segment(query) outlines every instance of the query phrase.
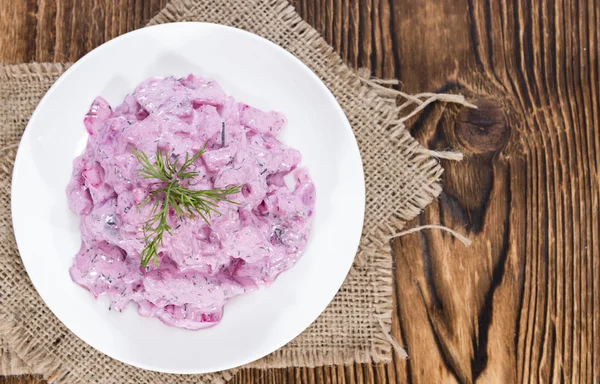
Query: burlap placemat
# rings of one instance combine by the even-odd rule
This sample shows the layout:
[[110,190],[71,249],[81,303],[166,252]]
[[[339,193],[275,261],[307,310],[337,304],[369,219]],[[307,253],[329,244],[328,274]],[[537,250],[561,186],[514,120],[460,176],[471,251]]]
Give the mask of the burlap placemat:
[[[324,313],[303,333],[289,344],[265,358],[249,365],[255,367],[308,366],[391,360],[392,348],[388,340],[392,313],[392,261],[388,236],[402,228],[405,221],[414,217],[440,193],[439,179],[442,170],[437,161],[407,133],[403,126],[406,119],[435,100],[463,102],[460,96],[430,95],[411,96],[390,91],[347,67],[329,45],[283,0],[258,1],[240,0],[174,0],[149,24],[179,21],[203,21],[231,25],[263,36],[288,50],[311,68],[331,90],[346,113],[358,141],[364,165],[367,196],[365,221],[362,239],[354,265],[342,288]],[[0,374],[39,373],[52,383],[179,383],[218,382],[231,378],[232,371],[210,375],[192,376],[170,375],[141,370],[118,362],[94,350],[68,331],[49,310],[35,291],[21,263],[13,235],[10,213],[10,179],[18,142],[29,118],[40,99],[51,85],[66,70],[67,64],[31,64],[0,67],[0,338]],[[398,96],[404,97],[404,104],[396,104]]]

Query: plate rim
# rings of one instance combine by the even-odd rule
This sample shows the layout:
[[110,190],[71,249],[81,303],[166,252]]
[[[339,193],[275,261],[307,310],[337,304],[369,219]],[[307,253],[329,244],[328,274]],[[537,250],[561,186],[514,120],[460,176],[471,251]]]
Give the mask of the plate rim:
[[[27,274],[37,293],[41,298],[44,304],[69,331],[87,345],[109,357],[126,364],[136,367],[156,372],[176,374],[201,374],[217,372],[236,368],[260,359],[278,350],[289,343],[310,327],[330,304],[347,278],[355,259],[362,235],[364,224],[366,197],[366,191],[363,161],[355,134],[347,117],[337,100],[330,90],[323,82],[310,68],[294,55],[279,45],[263,37],[242,29],[221,24],[204,22],[175,22],[144,27],[118,36],[100,45],[87,53],[69,67],[51,86],[41,99],[28,121],[27,125],[19,142],[11,179],[10,203],[12,224],[17,248]],[[356,170],[360,173],[361,187],[357,192],[358,198],[362,203],[359,208],[360,212],[360,232],[353,242],[354,256],[348,262],[344,269],[344,277],[335,291],[328,298],[327,303],[315,316],[312,320],[298,329],[290,339],[277,343],[269,352],[251,356],[250,358],[221,365],[213,369],[203,370],[171,370],[114,356],[103,348],[93,344],[87,341],[68,326],[48,303],[43,292],[38,289],[38,285],[31,277],[30,271],[31,266],[21,254],[21,244],[27,241],[21,231],[17,229],[15,212],[19,210],[13,197],[16,192],[16,185],[20,176],[19,165],[24,155],[23,144],[29,137],[31,133],[30,125],[35,121],[40,109],[47,101],[66,78],[81,65],[83,61],[89,60],[91,55],[97,55],[110,46],[133,35],[153,30],[173,28],[188,28],[191,33],[196,28],[206,28],[204,27],[235,31],[256,40],[262,44],[266,44],[292,59],[305,72],[315,80],[317,84],[332,102],[332,107],[336,109],[342,123],[354,139],[353,146],[358,155],[358,163],[361,168]]]

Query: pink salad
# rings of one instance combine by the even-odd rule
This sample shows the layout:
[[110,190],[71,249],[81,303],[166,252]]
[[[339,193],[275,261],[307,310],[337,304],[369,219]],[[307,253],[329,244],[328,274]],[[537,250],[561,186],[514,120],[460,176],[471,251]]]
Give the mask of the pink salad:
[[[82,245],[70,270],[71,278],[95,296],[106,294],[112,300],[111,308],[120,311],[131,301],[136,302],[141,316],[156,317],[169,325],[196,330],[216,324],[222,318],[224,304],[231,298],[271,284],[281,272],[293,266],[303,252],[310,231],[315,199],[315,188],[306,170],[297,167],[301,159],[300,153],[276,140],[286,123],[285,116],[276,112],[265,112],[236,101],[225,93],[215,81],[190,75],[185,78],[152,78],[143,82],[114,109],[101,97],[96,98],[84,119],[89,138],[85,152],[74,161],[74,168],[67,190],[70,208],[81,217]],[[179,164],[205,146],[207,151],[189,167],[198,175],[185,181],[185,187],[194,190],[210,190],[239,186],[242,190],[226,197],[238,204],[221,201],[208,223],[198,217],[182,220],[170,209],[167,220],[172,230],[165,233],[157,254],[157,263],[149,262],[145,268],[140,265],[140,255],[147,244],[142,228],[152,214],[153,203],[144,203],[152,191],[160,187],[161,180],[140,177],[138,170],[142,166],[132,151],[144,152],[152,162],[158,150]],[[285,185],[283,175],[292,173],[296,186],[291,190]]]

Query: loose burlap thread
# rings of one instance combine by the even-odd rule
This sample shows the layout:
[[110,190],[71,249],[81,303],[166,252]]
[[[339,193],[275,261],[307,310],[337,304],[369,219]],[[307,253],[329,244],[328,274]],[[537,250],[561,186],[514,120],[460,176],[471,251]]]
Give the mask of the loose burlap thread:
[[[405,120],[435,100],[467,104],[461,96],[426,94],[412,96],[392,91],[369,79],[367,74],[350,70],[313,28],[303,21],[285,0],[174,0],[152,20],[149,25],[179,21],[202,21],[231,25],[263,36],[291,52],[315,72],[331,90],[347,115],[359,145],[364,166],[367,196],[365,221],[360,246],[353,266],[343,286],[323,314],[303,333],[283,348],[249,366],[262,368],[390,361],[392,352],[389,336],[392,312],[392,262],[389,236],[401,229],[406,221],[414,217],[441,192],[439,179],[443,170],[429,151],[418,144],[404,128]],[[51,383],[216,383],[229,379],[235,371],[204,375],[172,375],[140,370],[107,357],[78,339],[50,312],[32,286],[18,255],[10,217],[10,180],[18,143],[29,117],[46,91],[67,68],[69,64],[24,64],[0,67],[0,338],[0,374],[38,373]],[[405,103],[396,104],[399,96]]]

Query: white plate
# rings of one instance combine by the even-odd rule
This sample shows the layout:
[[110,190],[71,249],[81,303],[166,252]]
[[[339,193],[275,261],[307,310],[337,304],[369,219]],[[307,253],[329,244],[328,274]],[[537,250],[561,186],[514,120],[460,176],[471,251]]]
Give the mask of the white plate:
[[[91,346],[116,359],[142,368],[171,373],[202,373],[233,368],[263,357],[288,343],[313,322],[331,301],[347,275],[353,261],[362,230],[365,198],[363,170],[358,147],[347,119],[331,93],[315,74],[291,54],[271,42],[250,33],[224,26],[201,23],[175,23],[146,28],[121,36],[97,48],[76,63],[55,83],[42,100],[30,120],[19,147],[12,182],[12,211],[16,240],[27,271],[38,292],[51,310],[71,331]],[[82,120],[92,101],[99,94],[115,106],[144,79],[154,76],[184,76],[190,73],[213,78],[235,99],[266,110],[279,110],[287,116],[289,124],[280,137],[283,142],[299,150],[316,186],[317,194],[313,227],[305,252],[295,266],[281,275],[271,287],[233,299],[226,306],[221,324],[207,330],[191,331],[166,326],[158,320],[139,316],[131,303],[123,313],[109,311],[107,298],[93,299],[90,293],[71,281],[68,270],[80,245],[79,219],[68,207],[65,190],[72,168],[72,159],[83,150],[87,136]]]

